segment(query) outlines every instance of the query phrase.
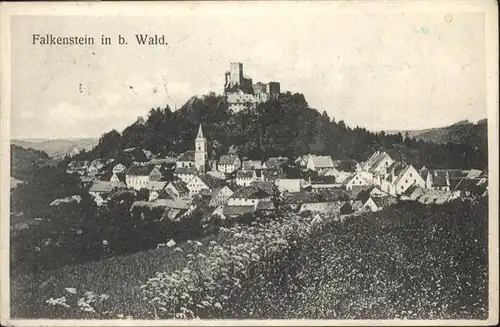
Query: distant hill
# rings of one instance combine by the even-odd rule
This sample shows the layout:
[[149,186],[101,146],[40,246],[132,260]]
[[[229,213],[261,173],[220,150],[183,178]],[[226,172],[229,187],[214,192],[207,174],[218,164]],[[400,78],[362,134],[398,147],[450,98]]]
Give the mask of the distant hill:
[[393,134],[401,133],[404,136],[408,131],[408,136],[417,140],[421,140],[427,142],[432,142],[440,144],[445,144],[449,142],[456,144],[462,143],[467,139],[471,138],[476,138],[482,135],[487,135],[487,119],[483,119],[474,124],[467,120],[463,120],[449,126],[437,128],[419,130],[399,131],[390,131],[386,133]]
[[56,159],[63,158],[67,154],[69,154],[72,150],[76,149],[80,151],[84,149],[87,151],[91,150],[98,142],[98,138],[75,138],[73,139],[17,139],[11,140],[11,144],[15,144],[24,148],[30,148],[35,150],[39,150],[45,152],[49,156]]

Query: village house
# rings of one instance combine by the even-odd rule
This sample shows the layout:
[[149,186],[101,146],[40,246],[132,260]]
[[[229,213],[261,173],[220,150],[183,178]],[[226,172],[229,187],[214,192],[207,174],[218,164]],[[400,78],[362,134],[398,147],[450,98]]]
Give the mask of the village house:
[[191,150],[189,150],[185,152],[180,154],[177,159],[176,163],[176,167],[179,168],[186,168],[195,167],[195,151]]
[[390,187],[386,187],[386,190],[382,185],[382,190],[392,195],[399,195],[405,192],[410,186],[415,185],[425,187],[425,182],[416,169],[410,164],[406,164],[402,169],[399,167],[394,169],[388,173],[388,176],[392,177],[392,182]]
[[278,188],[281,193],[288,192],[300,192],[302,189],[303,180],[299,179],[275,179],[275,184]]
[[149,181],[145,188],[149,191],[149,201],[152,201],[158,198],[160,193],[163,191],[167,184],[167,182],[163,181]]
[[241,162],[237,155],[222,155],[219,160],[217,167],[218,171],[223,172],[229,174],[241,168]]
[[113,182],[101,181],[97,181],[90,187],[89,191],[89,195],[91,195],[98,206],[101,206],[107,203],[108,196],[114,191],[126,188],[126,184],[119,182],[117,183]]
[[198,170],[194,167],[188,167],[186,168],[176,167],[173,173],[173,176],[181,180],[185,183],[188,183],[193,177],[198,175]]
[[326,170],[335,170],[334,165],[332,160],[330,156],[324,156],[310,155],[308,159],[306,167],[308,171],[309,170],[316,171],[320,172]]
[[262,169],[271,170],[281,170],[282,165],[289,162],[290,161],[289,158],[280,156],[278,157],[271,157],[262,164]]
[[184,197],[189,195],[189,190],[185,182],[181,180],[177,180],[169,183],[166,187],[166,189],[170,190],[175,196],[175,198]]
[[354,186],[366,186],[373,185],[373,183],[372,178],[373,178],[371,173],[364,171],[357,171],[353,173],[342,182],[342,186],[346,188],[348,190],[352,190]]
[[121,172],[122,173],[117,173],[113,172],[112,176],[110,178],[110,182],[121,182],[126,183],[126,177],[125,173]]
[[365,202],[363,206],[366,210],[373,212],[379,211],[391,205],[396,203],[397,201],[394,197],[388,196],[370,196]]
[[146,187],[149,181],[160,181],[162,178],[162,174],[159,169],[154,166],[148,165],[139,164],[135,163],[128,170],[126,174],[126,183],[127,187],[132,189],[139,190]]
[[262,169],[262,163],[258,160],[244,160],[242,163],[242,170],[258,170]]
[[123,173],[127,170],[126,166],[121,163],[116,164],[112,169],[112,172],[117,174],[122,173]]
[[253,186],[246,186],[239,189],[230,197],[228,201],[228,205],[233,206],[245,206],[249,205],[256,206],[259,201],[264,200],[271,200],[270,194],[257,187]]
[[227,203],[229,199],[234,193],[234,192],[229,186],[225,185],[225,186],[217,188],[212,192],[211,201],[210,199],[209,206],[212,207],[216,207]]
[[189,190],[190,197],[191,196],[198,194],[203,190],[207,190],[207,192],[211,192],[215,186],[215,181],[207,176],[196,175],[190,180],[189,181],[186,185]]
[[387,169],[395,160],[390,157],[385,151],[376,151],[368,160],[361,165],[362,170],[370,172],[374,175],[381,174],[385,174]]
[[89,166],[89,162],[87,161],[71,161],[68,165],[66,172],[69,174],[77,173],[77,174],[81,176],[85,174],[86,173]]
[[307,155],[301,155],[297,158],[295,159],[294,163],[298,165],[302,168],[306,168],[307,164],[309,160],[310,154],[305,154]]
[[223,217],[230,218],[235,218],[245,214],[250,214],[255,212],[256,210],[256,206],[254,205],[240,205],[236,206],[228,205],[224,205],[222,211],[222,213]]
[[239,186],[248,186],[252,184],[254,182],[262,181],[266,181],[267,180],[265,176],[266,171],[262,170],[241,170],[236,172],[236,184]]

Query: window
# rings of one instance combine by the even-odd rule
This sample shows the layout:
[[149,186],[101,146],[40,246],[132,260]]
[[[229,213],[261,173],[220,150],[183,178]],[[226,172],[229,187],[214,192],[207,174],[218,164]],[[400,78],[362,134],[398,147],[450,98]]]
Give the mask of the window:
[[408,182],[407,178],[405,181],[406,185]]
[[409,176],[412,177],[412,173],[410,173]]
[[414,179],[413,183],[416,183],[416,179]]

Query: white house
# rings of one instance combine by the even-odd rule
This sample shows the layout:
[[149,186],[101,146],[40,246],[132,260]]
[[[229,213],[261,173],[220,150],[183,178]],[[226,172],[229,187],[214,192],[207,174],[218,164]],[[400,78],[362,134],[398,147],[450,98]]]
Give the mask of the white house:
[[237,155],[222,155],[219,160],[217,167],[218,171],[226,173],[231,173],[241,168],[241,162]]
[[226,185],[221,188],[219,188],[213,191],[211,200],[210,201],[209,206],[212,207],[216,207],[227,203],[230,197],[234,194],[233,190]]
[[425,187],[425,182],[421,176],[415,168],[411,165],[406,165],[398,175],[393,182],[394,186],[394,190],[397,195],[404,193],[410,186],[414,185],[422,187]]
[[154,166],[138,164],[133,164],[128,170],[125,177],[127,187],[132,189],[139,190],[147,187],[149,181],[160,181],[162,177],[162,173]]
[[260,200],[269,200],[270,202],[271,198],[270,194],[257,187],[253,186],[246,186],[239,189],[229,198],[228,203],[229,206],[250,206],[248,205],[256,206]]
[[371,173],[364,171],[357,171],[353,173],[343,181],[342,185],[348,190],[352,190],[353,185],[354,186],[361,186],[372,185],[373,183],[372,178],[373,178]]
[[275,179],[275,184],[278,188],[281,193],[286,192],[292,193],[296,192],[300,192],[302,189],[303,180],[299,179]]
[[181,180],[185,183],[188,183],[194,176],[198,175],[198,170],[193,166],[191,167],[185,167],[187,168],[181,167],[177,167],[174,171],[173,175]]
[[117,173],[117,174],[125,172],[127,168],[126,167],[126,166],[120,163],[119,163],[113,167],[112,171],[113,173]]
[[176,167],[179,168],[184,168],[195,167],[195,151],[191,150],[189,150],[179,155],[176,162]]
[[203,176],[195,175],[186,185],[189,190],[189,194],[192,196],[198,194],[203,190],[207,190],[207,191],[211,192],[213,188],[213,184],[214,184],[211,179],[210,179],[205,176]]
[[394,198],[389,196],[382,196],[378,197],[370,196],[367,200],[363,205],[363,206],[366,210],[374,212],[382,210],[382,209],[391,205],[397,202],[398,201]]
[[385,151],[381,152],[377,151],[362,165],[362,170],[368,171],[374,174],[382,174],[386,173],[386,169],[396,161],[390,157]]

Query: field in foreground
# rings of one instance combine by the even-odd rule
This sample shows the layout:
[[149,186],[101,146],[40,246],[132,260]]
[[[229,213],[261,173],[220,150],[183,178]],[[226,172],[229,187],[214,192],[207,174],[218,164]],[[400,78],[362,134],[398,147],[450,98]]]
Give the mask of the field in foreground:
[[292,214],[220,230],[218,234],[169,249],[155,250],[33,274],[11,276],[11,315],[17,318],[196,318],[261,318],[400,319],[487,319],[487,223],[488,219],[487,198],[473,204],[458,202],[437,206],[426,206],[414,203],[402,203],[381,212],[349,217],[342,223],[334,217],[300,216]]

